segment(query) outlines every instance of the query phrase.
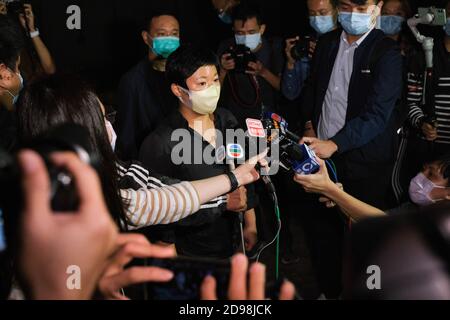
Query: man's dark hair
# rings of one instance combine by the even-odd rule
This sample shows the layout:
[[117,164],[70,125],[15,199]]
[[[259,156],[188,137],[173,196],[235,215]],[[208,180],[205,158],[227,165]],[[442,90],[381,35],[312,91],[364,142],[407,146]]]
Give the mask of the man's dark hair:
[[15,22],[9,17],[5,15],[0,15],[0,64],[4,64],[10,69],[15,70],[21,51],[24,46],[24,41],[20,30]]
[[237,6],[232,10],[232,18],[233,22],[237,21],[241,21],[245,22],[251,19],[256,18],[257,21],[259,25],[265,24],[264,23],[264,18],[263,14],[262,9],[258,4],[253,1],[245,1],[247,2],[243,2]]
[[215,66],[219,71],[219,62],[216,54],[212,51],[203,47],[199,47],[194,45],[184,45],[179,48],[173,53],[169,57],[166,64],[166,76],[169,84],[175,84],[187,89],[186,80],[192,76],[199,68],[206,66]]
[[[353,3],[359,5],[364,5],[370,0],[349,0]],[[333,0],[334,4],[335,7],[336,5],[336,7],[340,4],[340,0]],[[381,0],[374,0],[375,4],[379,4],[377,3]]]
[[142,26],[142,29],[146,31],[150,30],[153,20],[162,16],[171,16],[178,20],[179,20],[177,16],[173,11],[167,10],[157,10],[159,11],[155,11],[150,15],[144,18]]
[[435,161],[431,161],[431,163],[435,163],[439,165],[441,167],[441,171],[443,176],[445,179],[449,179],[450,177],[450,154],[446,154],[440,157],[436,160]]

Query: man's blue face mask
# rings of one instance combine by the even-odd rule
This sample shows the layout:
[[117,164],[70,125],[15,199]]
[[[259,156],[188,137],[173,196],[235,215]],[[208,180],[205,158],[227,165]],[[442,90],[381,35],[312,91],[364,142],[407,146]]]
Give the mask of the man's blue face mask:
[[177,37],[157,37],[153,39],[153,47],[152,49],[155,54],[166,59],[175,51],[180,47],[180,39]]
[[383,32],[387,35],[396,35],[400,33],[402,29],[403,24],[405,20],[403,17],[399,16],[389,15],[384,15],[386,16],[381,16],[380,23],[380,27]]
[[313,29],[319,34],[324,34],[329,32],[333,30],[336,26],[334,19],[334,17],[330,15],[326,16],[310,16],[310,24]]
[[340,12],[339,15],[339,21],[343,28],[347,34],[357,36],[362,35],[366,33],[371,30],[374,26],[373,19],[373,15],[370,13],[341,12]]

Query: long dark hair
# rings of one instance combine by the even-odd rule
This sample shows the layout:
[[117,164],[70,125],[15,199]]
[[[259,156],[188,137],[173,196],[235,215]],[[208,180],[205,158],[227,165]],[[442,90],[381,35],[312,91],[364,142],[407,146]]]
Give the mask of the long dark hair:
[[91,148],[93,155],[99,162],[98,172],[101,180],[105,201],[112,216],[121,228],[126,228],[127,221],[123,202],[119,194],[117,169],[116,165],[117,159],[113,152],[109,141],[104,118],[98,97],[82,80],[76,77],[67,75],[52,75],[38,80],[30,84],[22,91],[17,107],[18,129],[19,139],[22,143],[26,143],[35,138],[43,135],[56,126],[67,124],[76,124],[84,127],[89,131]]

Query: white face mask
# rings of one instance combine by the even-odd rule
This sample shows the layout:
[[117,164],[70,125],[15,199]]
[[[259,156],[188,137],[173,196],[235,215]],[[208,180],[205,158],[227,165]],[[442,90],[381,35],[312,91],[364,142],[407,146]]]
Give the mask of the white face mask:
[[420,173],[413,179],[412,179],[409,190],[409,194],[412,202],[420,206],[425,206],[430,205],[435,203],[440,200],[435,200],[431,198],[431,194],[434,189],[447,189],[444,187],[438,186],[431,181],[422,173]]
[[253,51],[257,49],[258,47],[262,42],[262,37],[261,33],[255,33],[257,34],[247,35],[237,35],[235,36],[236,44],[241,45],[245,45]]
[[178,98],[195,112],[202,115],[209,115],[214,113],[217,108],[217,105],[220,99],[221,87],[219,84],[214,84],[204,90],[200,91],[190,91],[180,87],[179,88],[183,91],[189,95],[189,102],[183,101],[182,97]]
[[105,123],[108,134],[108,136],[110,140],[111,146],[113,150],[114,151],[115,151],[117,139],[117,136],[115,131],[111,123],[107,120],[105,120]]

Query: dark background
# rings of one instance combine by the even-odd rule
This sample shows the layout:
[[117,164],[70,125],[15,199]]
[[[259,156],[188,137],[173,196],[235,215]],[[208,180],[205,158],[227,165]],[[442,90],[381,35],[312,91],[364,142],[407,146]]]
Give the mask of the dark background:
[[[59,71],[79,73],[96,85],[99,91],[109,91],[115,89],[122,74],[144,57],[148,49],[144,46],[140,34],[142,23],[145,17],[150,15],[156,10],[170,10],[177,15],[181,23],[182,41],[187,42],[198,42],[206,45],[215,50],[220,40],[231,35],[230,30],[218,20],[209,0],[56,0],[29,0],[33,5],[42,37],[49,48],[56,62]],[[260,0],[268,26],[267,34],[287,37],[310,32],[307,16],[306,0]],[[66,10],[69,5],[79,5],[82,12],[82,30],[68,30],[66,26],[67,17]],[[437,2],[429,0],[410,0],[414,8],[419,2],[422,7]]]

